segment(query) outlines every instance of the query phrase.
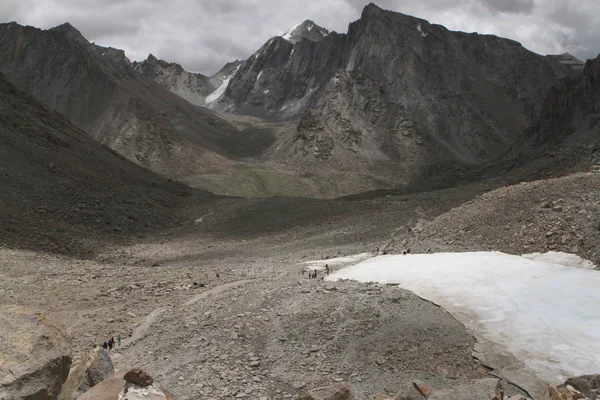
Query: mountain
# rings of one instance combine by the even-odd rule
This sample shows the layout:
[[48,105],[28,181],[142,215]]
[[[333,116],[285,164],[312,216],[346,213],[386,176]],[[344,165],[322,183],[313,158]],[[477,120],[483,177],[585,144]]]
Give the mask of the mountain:
[[372,4],[365,8],[359,20],[350,24],[347,35],[332,33],[318,41],[304,40],[297,42],[275,36],[242,64],[221,97],[210,105],[213,109],[259,117],[274,121],[294,121],[294,128],[271,155],[277,159],[294,160],[303,165],[314,163],[352,169],[389,180],[395,175],[397,182],[414,179],[416,172],[431,164],[445,163],[475,165],[483,162],[507,147],[538,117],[547,92],[559,79],[578,75],[577,71],[552,59],[532,53],[516,42],[494,36],[453,32],[424,20],[384,10]]
[[136,162],[164,176],[221,194],[247,196],[285,195],[319,197],[335,197],[364,191],[408,185],[440,171],[458,171],[480,166],[507,150],[540,115],[548,90],[561,79],[580,76],[580,72],[556,58],[536,55],[514,41],[494,36],[454,32],[421,19],[381,9],[372,4],[364,9],[360,19],[350,24],[347,35],[329,32],[308,19],[281,36],[272,37],[248,59],[228,64],[212,77],[187,72],[179,65],[150,57],[141,63],[131,63],[122,51],[90,43],[69,23],[47,31],[11,24],[0,24],[0,68],[15,85],[61,113],[95,139]]
[[[95,239],[102,237],[109,242],[131,235],[171,226],[178,223],[177,208],[186,197],[199,193],[179,183],[168,181],[127,160],[99,143],[77,128],[60,114],[45,107],[31,96],[18,90],[0,74],[0,190],[0,245],[63,253],[77,253],[85,255],[96,245]],[[211,194],[203,193],[196,200],[215,198]]]
[[293,27],[285,33],[282,37],[291,43],[296,44],[300,42],[301,40],[306,39],[313,42],[319,42],[329,35],[329,31],[326,29],[319,26],[310,20],[306,20],[300,24]]
[[547,55],[547,57],[552,59],[564,65],[567,65],[576,70],[580,71],[584,69],[585,63],[572,55],[568,53],[564,53],[559,55]]
[[510,163],[534,175],[526,177],[530,179],[540,177],[555,176],[571,172],[584,170],[600,165],[600,55],[596,59],[587,61],[580,77],[571,79],[565,79],[552,88],[548,96],[544,101],[540,118],[526,130],[522,138],[514,143],[509,150],[510,157],[506,163]]
[[182,66],[176,63],[168,63],[163,60],[159,60],[151,54],[142,62],[133,62],[133,68],[145,76],[155,81],[172,92],[193,104],[202,106],[205,102],[205,98],[217,88],[209,77],[203,75],[198,73],[191,73],[184,70]]
[[269,142],[240,132],[238,128],[211,111],[191,104],[135,70],[123,51],[99,46],[88,42],[70,23],[46,31],[10,23],[0,25],[0,71],[18,88],[33,95],[44,104],[66,116],[70,121],[93,137],[131,160],[164,176],[194,184],[204,174],[219,173],[236,165],[238,158],[247,156],[268,146]]

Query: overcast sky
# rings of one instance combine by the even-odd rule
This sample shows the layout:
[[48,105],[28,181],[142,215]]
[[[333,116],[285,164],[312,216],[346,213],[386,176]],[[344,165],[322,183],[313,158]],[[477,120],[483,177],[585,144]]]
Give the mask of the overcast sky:
[[[168,61],[181,63],[187,70],[211,75],[229,61],[247,58],[272,36],[282,34],[292,26],[306,19],[311,19],[327,29],[345,33],[349,22],[358,19],[363,8],[370,1],[354,0],[0,0],[0,19],[4,22],[12,21],[45,29],[68,21],[79,29],[87,39],[102,45],[124,49],[131,61],[145,59],[149,53]],[[569,52],[583,59],[596,57],[600,51],[600,0],[380,0],[375,2],[379,7],[417,16],[454,30],[494,34],[519,41],[530,50],[543,54]]]

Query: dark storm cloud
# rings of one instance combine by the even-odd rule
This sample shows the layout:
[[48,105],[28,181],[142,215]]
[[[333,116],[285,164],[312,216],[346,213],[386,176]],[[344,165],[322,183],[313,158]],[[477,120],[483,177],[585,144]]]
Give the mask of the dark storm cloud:
[[[180,63],[188,70],[213,74],[229,61],[247,58],[271,37],[282,34],[290,27],[308,18],[331,30],[345,32],[349,22],[357,19],[369,0],[110,0],[1,0],[0,15],[3,21],[14,21],[46,29],[68,21],[81,31],[86,38],[100,44],[124,49],[132,60],[142,60],[150,53],[160,58]],[[597,40],[600,35],[600,2],[595,0],[375,0],[380,7],[420,17],[446,26],[450,29],[494,34],[518,40],[528,48],[541,54],[569,52],[581,58],[595,57],[600,50]]]

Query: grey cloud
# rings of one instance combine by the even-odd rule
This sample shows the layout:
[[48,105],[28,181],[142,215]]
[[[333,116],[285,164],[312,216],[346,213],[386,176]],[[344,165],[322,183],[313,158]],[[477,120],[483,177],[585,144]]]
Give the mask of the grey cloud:
[[533,12],[535,5],[534,0],[481,0],[482,4],[489,9],[506,13],[524,13],[529,14]]
[[[0,4],[0,14],[3,21],[13,21],[46,29],[69,20],[88,39],[102,45],[122,48],[132,60],[142,60],[150,53],[168,61],[181,63],[187,70],[212,74],[227,62],[248,57],[271,37],[282,34],[292,26],[306,19],[311,19],[330,30],[345,32],[349,23],[359,18],[362,10],[370,0],[109,0],[2,0]],[[446,26],[450,29],[496,34],[520,41],[529,49],[543,54],[568,51],[581,58],[595,57],[600,51],[600,45],[595,38],[600,37],[600,6],[596,0],[375,0],[380,7],[416,16]]]

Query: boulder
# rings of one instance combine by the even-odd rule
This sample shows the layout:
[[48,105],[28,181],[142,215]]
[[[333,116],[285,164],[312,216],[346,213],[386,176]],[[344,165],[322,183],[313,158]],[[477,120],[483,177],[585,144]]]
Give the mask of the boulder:
[[119,394],[118,400],[167,400],[168,398],[163,390],[153,385],[144,386],[140,386],[130,382],[126,381],[122,388],[121,392]]
[[0,306],[0,399],[56,400],[68,376],[71,363],[71,346],[68,337],[58,328],[42,313],[36,313],[21,307],[13,306]]
[[570,378],[559,388],[564,389],[568,386],[572,387],[578,391],[583,393],[587,398],[593,399],[600,390],[600,375],[585,375],[577,377]]
[[114,375],[114,367],[110,355],[104,348],[96,347],[87,354],[84,358],[71,372],[60,393],[59,400],[74,400],[93,387],[108,378]]
[[586,396],[582,393],[569,385],[564,385],[563,387],[559,388],[555,386],[551,386],[549,391],[549,395],[548,400],[575,400],[584,399]]
[[124,380],[130,383],[143,387],[149,386],[153,384],[154,380],[146,371],[139,369],[130,369],[124,376]]
[[[124,380],[124,376],[133,370],[124,370],[116,373],[111,377],[98,384],[81,396],[78,400],[142,400],[176,400],[176,397],[166,389],[160,388],[154,384],[144,387],[135,384]],[[148,372],[142,371],[146,374]]]
[[312,390],[307,394],[297,399],[299,400],[354,400],[355,398],[353,393],[348,384],[343,383],[335,385],[317,388]]

